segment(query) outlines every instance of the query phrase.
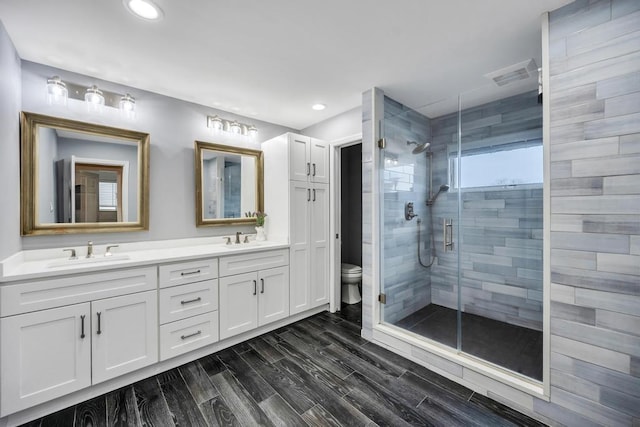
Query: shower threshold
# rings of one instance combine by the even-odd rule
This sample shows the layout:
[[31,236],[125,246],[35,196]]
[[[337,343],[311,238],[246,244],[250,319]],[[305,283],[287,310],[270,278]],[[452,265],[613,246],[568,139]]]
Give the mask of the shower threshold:
[[[543,360],[543,332],[468,313],[462,312],[462,351],[466,353],[542,382]],[[394,325],[453,348],[457,348],[457,314],[456,310],[434,304],[430,304],[393,324]]]

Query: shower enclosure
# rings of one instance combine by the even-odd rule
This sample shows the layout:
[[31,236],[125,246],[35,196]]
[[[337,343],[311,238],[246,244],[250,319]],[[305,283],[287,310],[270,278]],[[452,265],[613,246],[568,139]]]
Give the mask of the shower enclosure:
[[381,256],[380,265],[381,291],[384,296],[380,311],[381,321],[429,342],[536,381],[542,381],[542,244],[543,210],[542,105],[538,103],[537,87],[523,87],[518,93],[505,96],[493,87],[486,87],[414,110],[385,97],[384,118],[379,125],[386,144],[380,156],[381,222]]

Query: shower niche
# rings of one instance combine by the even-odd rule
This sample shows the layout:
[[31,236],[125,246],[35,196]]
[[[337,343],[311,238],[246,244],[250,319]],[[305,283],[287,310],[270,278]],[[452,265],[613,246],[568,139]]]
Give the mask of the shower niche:
[[422,339],[535,382],[542,381],[542,166],[542,106],[538,103],[537,88],[531,86],[507,97],[498,97],[491,88],[484,88],[417,109],[411,109],[385,97],[384,118],[379,125],[386,143],[380,157],[381,219],[380,223],[381,245],[380,271],[381,291],[386,297],[386,303],[380,306],[380,321]]

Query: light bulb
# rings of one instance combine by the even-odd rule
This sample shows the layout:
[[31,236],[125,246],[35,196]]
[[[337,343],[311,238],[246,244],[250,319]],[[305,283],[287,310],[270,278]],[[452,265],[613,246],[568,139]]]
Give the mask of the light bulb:
[[99,90],[97,86],[93,84],[93,86],[87,89],[85,93],[85,100],[87,107],[89,111],[98,112],[102,111],[102,108],[105,103],[105,99],[101,90]]
[[224,125],[222,119],[216,115],[212,117],[208,117],[208,127],[215,131],[220,131],[222,130]]
[[121,113],[127,118],[131,119],[135,118],[135,109],[136,103],[135,98],[128,93],[126,93],[120,100],[119,105]]
[[62,82],[59,76],[53,76],[47,80],[47,101],[49,105],[59,105],[66,106],[68,97],[68,91],[64,82]]

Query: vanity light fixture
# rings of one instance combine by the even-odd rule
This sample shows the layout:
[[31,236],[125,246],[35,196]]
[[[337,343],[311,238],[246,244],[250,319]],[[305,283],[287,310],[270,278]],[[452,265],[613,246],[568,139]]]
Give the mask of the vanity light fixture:
[[127,118],[131,118],[131,119],[135,118],[135,102],[136,104],[135,98],[128,93],[121,97],[119,104],[120,112]]
[[326,107],[326,105],[324,104],[319,103],[312,105],[312,107],[311,107],[313,110],[320,111],[324,110]]
[[66,106],[68,97],[68,91],[65,83],[61,81],[60,76],[54,76],[47,79],[47,101],[49,105],[59,105]]
[[87,86],[67,81],[62,81],[59,76],[52,76],[46,80],[47,99],[48,105],[59,105],[66,106],[68,98],[85,102],[87,109],[91,112],[95,112],[99,113],[103,111],[103,107],[108,107],[118,109],[125,118],[131,119],[135,119],[136,109],[136,99],[129,93],[121,94],[99,89],[96,84],[88,88]]
[[87,89],[85,93],[84,98],[87,104],[87,108],[91,111],[95,111],[97,112],[101,111],[105,103],[105,98],[102,91],[95,85],[93,85]]
[[253,125],[241,123],[236,120],[225,120],[216,115],[213,116],[207,116],[207,127],[215,132],[224,132],[242,136],[252,138],[256,138],[259,130]]
[[149,0],[123,0],[124,6],[133,14],[137,17],[147,20],[153,21],[154,20],[158,20],[163,17],[163,13],[162,9],[153,2]]
[[234,121],[229,124],[229,129],[232,133],[239,134],[242,132],[242,129],[240,125],[237,121]]

